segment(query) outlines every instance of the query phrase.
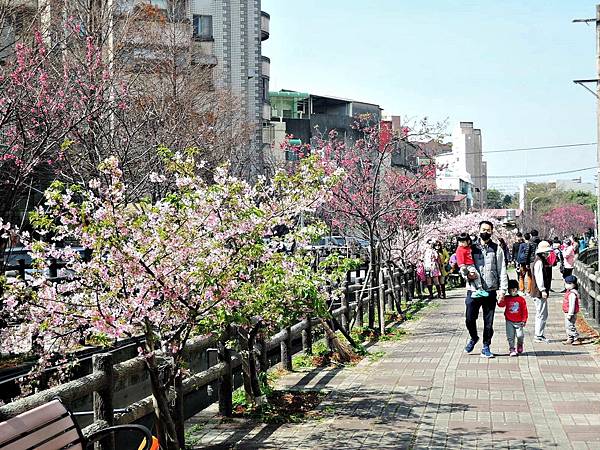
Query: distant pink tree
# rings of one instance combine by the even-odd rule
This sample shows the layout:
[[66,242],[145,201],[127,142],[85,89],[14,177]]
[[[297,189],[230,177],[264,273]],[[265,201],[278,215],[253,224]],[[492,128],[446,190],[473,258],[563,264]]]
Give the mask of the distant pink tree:
[[563,236],[571,234],[579,234],[583,233],[589,229],[595,227],[595,217],[594,212],[584,205],[576,204],[567,204],[556,207],[541,217],[549,229],[553,230],[550,234]]

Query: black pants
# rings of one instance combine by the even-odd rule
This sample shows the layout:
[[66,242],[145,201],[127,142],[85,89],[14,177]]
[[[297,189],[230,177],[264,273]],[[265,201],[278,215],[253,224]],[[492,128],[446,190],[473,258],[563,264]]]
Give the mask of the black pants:
[[489,297],[471,298],[471,291],[467,291],[467,295],[465,299],[466,310],[465,319],[465,324],[472,340],[478,340],[477,321],[479,315],[479,311],[482,307],[483,311],[484,328],[483,337],[483,345],[490,346],[493,333],[493,322],[497,296],[495,291],[489,291]]
[[562,275],[564,279],[565,278],[568,276],[572,275],[573,271],[573,268],[565,268],[564,267]]

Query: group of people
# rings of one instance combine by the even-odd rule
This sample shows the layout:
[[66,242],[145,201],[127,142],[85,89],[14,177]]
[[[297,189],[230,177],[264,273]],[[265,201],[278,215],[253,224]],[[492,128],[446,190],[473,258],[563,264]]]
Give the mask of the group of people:
[[[483,342],[481,357],[494,358],[490,345],[494,333],[493,326],[495,307],[504,308],[506,331],[510,356],[517,356],[524,351],[524,330],[528,320],[527,297],[533,300],[535,305],[535,342],[551,342],[544,334],[548,317],[548,298],[551,291],[552,267],[559,266],[564,278],[563,311],[565,318],[566,345],[576,345],[581,343],[576,326],[576,316],[579,310],[579,297],[576,277],[572,275],[575,257],[579,250],[579,241],[571,238],[560,241],[557,237],[551,241],[540,239],[537,230],[525,234],[517,233],[518,239],[510,251],[504,242],[497,243],[492,240],[494,225],[488,221],[482,221],[479,225],[479,235],[473,238],[464,232],[457,237],[458,245],[454,257],[461,275],[467,280],[465,323],[470,336],[464,351],[471,354],[479,340],[477,321],[481,310],[483,314]],[[426,279],[430,279],[432,284],[439,286],[439,277],[443,275],[438,265],[445,259],[441,255],[449,253],[440,242],[430,242],[424,254],[423,263]],[[518,280],[509,280],[506,266],[512,261],[518,269]],[[433,266],[437,272],[428,271]],[[428,291],[432,295],[431,284]]]
[[429,239],[427,243],[422,259],[417,266],[417,277],[428,291],[429,299],[433,299],[433,287],[435,286],[438,298],[446,298],[446,285],[449,273],[450,252],[448,250],[447,246],[444,246],[441,241]]

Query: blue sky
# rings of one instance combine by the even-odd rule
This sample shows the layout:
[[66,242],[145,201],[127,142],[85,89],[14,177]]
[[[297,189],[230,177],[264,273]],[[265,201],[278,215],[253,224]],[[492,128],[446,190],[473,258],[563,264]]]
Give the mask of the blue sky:
[[[596,141],[596,105],[594,96],[571,81],[596,78],[595,57],[595,30],[593,25],[572,24],[571,19],[595,17],[595,1],[585,0],[368,0],[262,0],[262,9],[271,15],[271,36],[263,45],[263,54],[271,58],[271,90],[288,89],[356,99],[380,104],[388,114],[415,117],[427,116],[435,120],[449,119],[449,133],[458,121],[471,121],[482,130],[484,151]],[[485,155],[490,176],[544,173],[596,166],[596,150],[594,146]],[[489,179],[490,186],[510,191],[522,180]],[[584,181],[594,181],[594,170],[559,177],[562,178],[584,177]]]

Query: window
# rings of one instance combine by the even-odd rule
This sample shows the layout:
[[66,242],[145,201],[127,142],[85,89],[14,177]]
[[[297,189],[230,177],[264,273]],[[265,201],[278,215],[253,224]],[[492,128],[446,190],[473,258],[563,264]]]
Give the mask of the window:
[[212,21],[212,16],[204,15],[193,15],[193,35],[195,39],[200,40],[213,40]]
[[261,90],[262,96],[262,100],[265,104],[269,102],[269,78],[263,77],[262,76]]
[[152,0],[150,1],[151,5],[160,10],[165,10],[165,12],[168,8],[168,1],[166,0]]

